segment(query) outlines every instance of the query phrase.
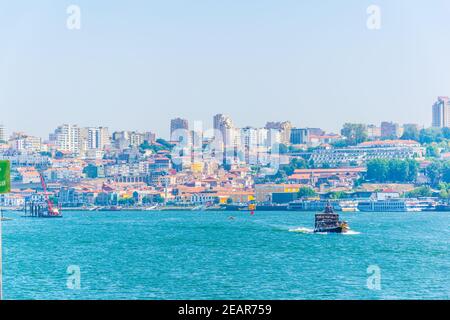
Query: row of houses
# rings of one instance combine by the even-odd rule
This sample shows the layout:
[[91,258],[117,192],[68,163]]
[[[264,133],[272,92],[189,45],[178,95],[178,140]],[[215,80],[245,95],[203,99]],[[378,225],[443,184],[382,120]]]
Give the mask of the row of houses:
[[373,159],[420,159],[425,157],[426,149],[420,145],[417,141],[393,140],[387,140],[385,141],[371,141],[362,143],[358,145],[344,148],[323,148],[315,150],[311,155],[310,160],[318,167],[324,166],[339,167],[355,165],[360,166]]

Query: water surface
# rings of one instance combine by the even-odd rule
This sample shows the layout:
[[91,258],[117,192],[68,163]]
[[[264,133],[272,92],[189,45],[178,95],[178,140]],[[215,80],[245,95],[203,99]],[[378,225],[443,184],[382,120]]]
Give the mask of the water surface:
[[[22,218],[12,213],[5,214],[15,220],[3,222],[4,269],[4,298],[9,299],[421,299],[448,299],[450,295],[450,213],[346,213],[342,215],[357,233],[352,235],[322,235],[290,232],[299,228],[312,228],[314,221],[314,213],[292,212],[258,212],[253,216],[243,212],[156,212],[66,212],[63,219],[42,219]],[[381,290],[368,290],[367,285],[367,267],[374,264],[381,269]],[[75,265],[81,269],[81,290],[72,290],[67,287],[67,267]]]

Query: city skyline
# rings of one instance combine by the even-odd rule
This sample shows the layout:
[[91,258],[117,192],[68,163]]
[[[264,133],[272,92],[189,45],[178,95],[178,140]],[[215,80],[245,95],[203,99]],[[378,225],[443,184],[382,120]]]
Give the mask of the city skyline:
[[450,26],[444,21],[448,2],[438,1],[432,6],[418,3],[378,1],[382,14],[381,30],[371,30],[366,27],[368,1],[351,1],[345,4],[329,3],[323,6],[314,6],[312,2],[284,1],[282,6],[264,2],[213,4],[201,1],[188,5],[178,1],[176,6],[154,2],[138,2],[133,6],[108,3],[108,15],[103,14],[103,5],[78,0],[81,11],[81,30],[66,30],[66,5],[55,6],[49,1],[22,4],[10,3],[0,11],[0,35],[5,40],[0,46],[1,65],[4,70],[0,79],[0,109],[12,111],[1,121],[6,127],[44,137],[55,125],[68,122],[91,126],[101,124],[115,130],[151,130],[166,138],[169,134],[168,122],[176,116],[201,121],[212,128],[210,115],[222,112],[230,116],[238,128],[251,124],[261,128],[269,118],[279,122],[289,118],[295,127],[321,127],[336,133],[344,122],[379,123],[387,119],[401,123],[416,123],[426,126],[431,124],[429,109],[436,96],[449,94],[450,76],[441,70],[450,69],[450,46],[446,40]]
[[[311,126],[303,127],[293,125],[291,120],[287,119],[276,121],[268,119],[262,126],[256,126],[252,124],[248,124],[241,126],[234,125],[233,118],[226,114],[219,113],[212,117],[211,125],[207,126],[202,122],[179,117],[169,119],[167,126],[168,135],[162,135],[158,132],[150,128],[139,130],[135,128],[128,129],[120,128],[112,129],[99,123],[88,126],[80,123],[66,122],[57,124],[42,136],[38,135],[34,135],[29,132],[23,131],[15,130],[6,126],[0,122],[0,131],[2,140],[7,142],[15,134],[21,135],[39,137],[43,142],[51,140],[56,131],[64,126],[75,127],[78,129],[93,130],[106,129],[110,138],[116,133],[121,133],[126,132],[140,134],[152,133],[157,137],[170,142],[173,131],[179,129],[190,131],[197,131],[201,128],[203,132],[212,136],[214,131],[219,130],[223,135],[223,130],[214,124],[216,117],[220,116],[230,121],[230,128],[237,129],[276,129],[283,132],[283,128],[277,128],[274,126],[287,124],[292,125],[289,130],[299,129],[300,130],[309,129],[322,131],[322,134],[327,134],[342,135],[341,131],[345,124],[361,124],[365,126],[367,131],[370,132],[375,129],[379,130],[385,125],[397,126],[397,130],[406,126],[416,126],[420,129],[425,128],[439,127],[442,128],[447,126],[423,126],[417,123],[400,123],[387,119],[384,120],[379,123],[344,122],[337,131],[331,131],[326,128],[318,126]],[[184,126],[177,127],[173,123],[178,121],[185,122]]]

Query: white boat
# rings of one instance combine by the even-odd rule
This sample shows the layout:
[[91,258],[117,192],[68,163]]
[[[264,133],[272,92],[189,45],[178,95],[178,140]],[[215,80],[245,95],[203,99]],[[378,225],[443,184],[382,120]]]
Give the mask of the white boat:
[[369,212],[412,212],[433,211],[436,205],[435,201],[425,200],[395,198],[397,199],[376,200],[372,200],[360,201],[358,207],[360,211]]
[[358,205],[358,201],[348,200],[344,200],[339,203],[339,207],[340,206],[342,212],[359,212]]

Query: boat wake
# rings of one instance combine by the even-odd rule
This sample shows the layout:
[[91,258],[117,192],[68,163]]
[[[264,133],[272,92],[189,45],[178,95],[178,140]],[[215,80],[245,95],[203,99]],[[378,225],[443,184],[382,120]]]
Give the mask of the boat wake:
[[289,229],[289,232],[302,233],[309,234],[313,234],[314,232],[314,230],[312,229],[301,227],[297,228],[295,228]]
[[346,235],[357,235],[361,234],[361,232],[353,231],[354,230],[349,230],[346,232],[341,234]]

